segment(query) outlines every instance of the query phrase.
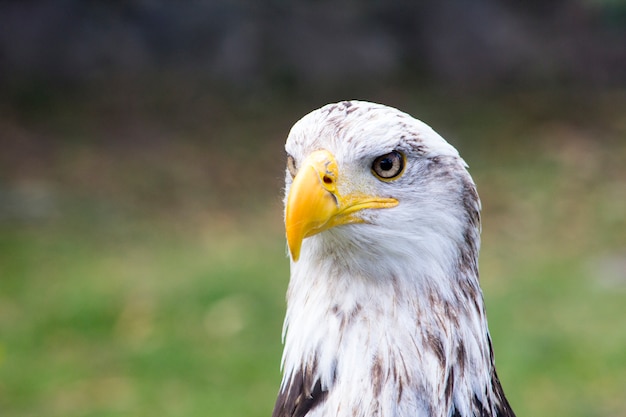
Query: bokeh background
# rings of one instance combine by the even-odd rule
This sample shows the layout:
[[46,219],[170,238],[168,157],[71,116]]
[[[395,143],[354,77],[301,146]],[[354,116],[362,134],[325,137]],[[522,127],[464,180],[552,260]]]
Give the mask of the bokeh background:
[[481,274],[500,378],[519,416],[626,416],[626,2],[621,0],[331,1],[163,1],[0,0],[0,416],[269,416],[280,381],[281,332],[288,267],[282,225],[283,144],[291,125],[301,116],[329,102],[357,98],[393,105],[427,122],[457,147],[469,164],[484,204]]

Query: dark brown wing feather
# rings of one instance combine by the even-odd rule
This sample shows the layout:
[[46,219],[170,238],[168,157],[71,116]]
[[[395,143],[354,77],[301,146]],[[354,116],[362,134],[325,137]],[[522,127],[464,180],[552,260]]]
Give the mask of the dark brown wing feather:
[[309,370],[304,370],[296,373],[287,386],[279,392],[272,417],[303,417],[311,410],[323,402],[327,395],[328,391],[322,390],[321,383],[319,379],[313,383],[313,373]]
[[497,406],[496,404],[496,417],[515,417],[515,414],[512,409],[508,401],[505,396],[504,392],[502,388],[496,372],[494,367],[492,374],[492,386],[494,394],[496,397]]

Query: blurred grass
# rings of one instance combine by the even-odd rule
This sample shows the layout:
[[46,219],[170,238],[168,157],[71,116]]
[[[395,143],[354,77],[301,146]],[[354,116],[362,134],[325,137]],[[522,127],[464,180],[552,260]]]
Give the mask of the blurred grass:
[[[281,222],[282,143],[295,119],[324,103],[280,98],[218,101],[206,93],[166,86],[154,93],[137,95],[124,89],[112,96],[90,92],[69,99],[54,96],[35,106],[4,105],[0,122],[3,150],[0,159],[0,414],[10,416],[270,416],[279,381],[280,339],[288,272]],[[384,90],[371,98],[399,107],[427,121],[459,149],[469,164],[483,201],[482,281],[500,377],[512,404],[520,416],[626,416],[626,94],[617,92],[579,96],[528,92],[496,96],[472,97]]]

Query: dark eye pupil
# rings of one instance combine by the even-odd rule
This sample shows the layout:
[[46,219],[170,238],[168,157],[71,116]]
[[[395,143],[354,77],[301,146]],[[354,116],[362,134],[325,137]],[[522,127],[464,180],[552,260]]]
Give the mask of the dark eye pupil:
[[393,166],[393,161],[389,158],[385,158],[379,162],[379,166],[381,170],[385,171],[389,171]]

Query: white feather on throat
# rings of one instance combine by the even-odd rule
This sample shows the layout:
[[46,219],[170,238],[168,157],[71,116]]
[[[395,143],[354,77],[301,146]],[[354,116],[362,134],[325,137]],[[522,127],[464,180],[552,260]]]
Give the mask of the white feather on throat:
[[[374,195],[398,200],[395,207],[359,210],[359,222],[339,225],[304,238],[297,262],[291,259],[291,276],[287,296],[288,303],[283,332],[284,350],[282,362],[283,379],[273,416],[430,416],[513,415],[497,380],[481,291],[478,282],[477,256],[480,244],[480,203],[472,180],[458,152],[427,125],[396,109],[370,103],[353,101],[328,105],[306,116],[293,126],[285,147],[296,168],[313,152],[323,150],[332,154],[338,167],[337,195]],[[406,159],[402,175],[392,181],[382,181],[372,174],[372,160],[391,152],[398,152]],[[286,177],[286,204],[294,174],[288,170]]]

